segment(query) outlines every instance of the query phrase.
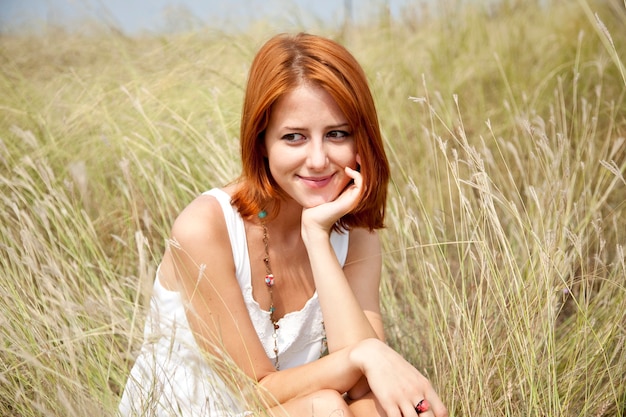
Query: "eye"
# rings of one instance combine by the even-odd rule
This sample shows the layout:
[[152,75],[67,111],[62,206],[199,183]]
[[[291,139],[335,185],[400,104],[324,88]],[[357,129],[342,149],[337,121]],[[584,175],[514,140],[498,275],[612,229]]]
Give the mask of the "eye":
[[306,138],[305,136],[299,133],[291,133],[283,135],[281,139],[286,141],[289,143],[296,143],[305,140]]
[[345,131],[339,130],[334,130],[327,133],[327,137],[337,140],[340,140],[346,138],[350,136],[350,133]]

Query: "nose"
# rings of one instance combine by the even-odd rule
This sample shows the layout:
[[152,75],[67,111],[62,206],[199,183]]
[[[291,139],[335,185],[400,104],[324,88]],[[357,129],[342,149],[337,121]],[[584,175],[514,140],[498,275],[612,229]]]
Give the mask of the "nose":
[[307,167],[312,170],[320,171],[327,167],[329,161],[327,151],[327,147],[325,141],[320,139],[314,139],[309,142],[309,146],[307,150]]

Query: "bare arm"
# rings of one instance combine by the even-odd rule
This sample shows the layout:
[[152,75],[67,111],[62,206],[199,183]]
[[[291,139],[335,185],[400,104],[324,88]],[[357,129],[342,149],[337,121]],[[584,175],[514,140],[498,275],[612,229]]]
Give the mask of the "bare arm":
[[377,234],[358,229],[351,230],[349,253],[346,266],[342,269],[330,244],[330,230],[340,217],[351,211],[358,202],[363,185],[360,173],[347,167],[345,172],[354,179],[354,184],[349,186],[334,201],[303,210],[301,225],[301,233],[309,258],[324,317],[330,351],[342,348],[367,338],[384,338],[378,302],[381,267],[380,246]]
[[[364,339],[382,337],[382,326],[380,321],[371,322],[365,312],[369,311],[373,317],[379,316],[378,295],[380,276],[380,254],[377,234],[362,230],[352,230],[350,237],[350,248],[347,267],[343,271],[335,255],[328,236],[319,236],[318,240],[309,240],[307,247],[317,291],[324,318],[330,352],[344,348]],[[373,254],[366,253],[368,249],[373,249]],[[360,252],[359,256],[353,253]]]

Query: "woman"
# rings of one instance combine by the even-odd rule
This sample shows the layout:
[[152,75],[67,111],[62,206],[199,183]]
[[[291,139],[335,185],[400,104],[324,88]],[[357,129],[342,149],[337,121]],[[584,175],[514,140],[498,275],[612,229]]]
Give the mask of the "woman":
[[427,380],[411,365],[385,344],[379,305],[379,285],[381,270],[381,249],[376,229],[382,228],[389,171],[373,102],[363,70],[349,52],[333,41],[308,34],[275,36],[260,49],[250,70],[241,123],[242,176],[231,185],[204,193],[184,209],[173,225],[171,241],[157,273],[144,346],[131,373],[120,408],[121,414],[249,415],[238,396],[242,390],[226,384],[220,375],[235,370],[258,382],[261,412],[274,416],[416,416],[447,416],[447,411]]

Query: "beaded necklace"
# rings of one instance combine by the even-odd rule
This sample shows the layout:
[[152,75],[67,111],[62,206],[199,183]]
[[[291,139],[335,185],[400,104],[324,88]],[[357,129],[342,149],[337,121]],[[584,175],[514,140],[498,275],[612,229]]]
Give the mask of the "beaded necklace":
[[[269,253],[269,236],[266,224],[264,220],[267,215],[267,211],[263,210],[258,213],[258,217],[261,221],[261,225],[263,229],[263,233],[264,255],[263,260],[266,272],[264,281],[268,290],[270,298],[270,305],[269,310],[270,316],[270,320],[273,326],[273,334],[272,334],[274,345],[273,351],[274,353],[274,362],[276,370],[280,370],[278,342],[278,334],[277,332],[280,327],[275,316],[275,309],[273,295],[273,289],[275,282],[271,267]],[[322,339],[322,344],[320,350],[320,357],[321,357],[328,353],[326,336],[325,332],[324,323],[322,322],[322,329],[323,334]]]
[[269,254],[269,238],[266,223],[262,220],[267,216],[267,212],[264,210],[258,214],[259,220],[260,218],[263,231],[264,256],[263,260],[266,272],[265,281],[270,297],[270,305],[269,309],[270,317],[273,327],[274,355],[275,355],[275,367],[278,371],[280,367],[279,361],[277,336],[277,331],[280,327],[275,317],[275,309],[273,297],[274,276],[271,269]]

